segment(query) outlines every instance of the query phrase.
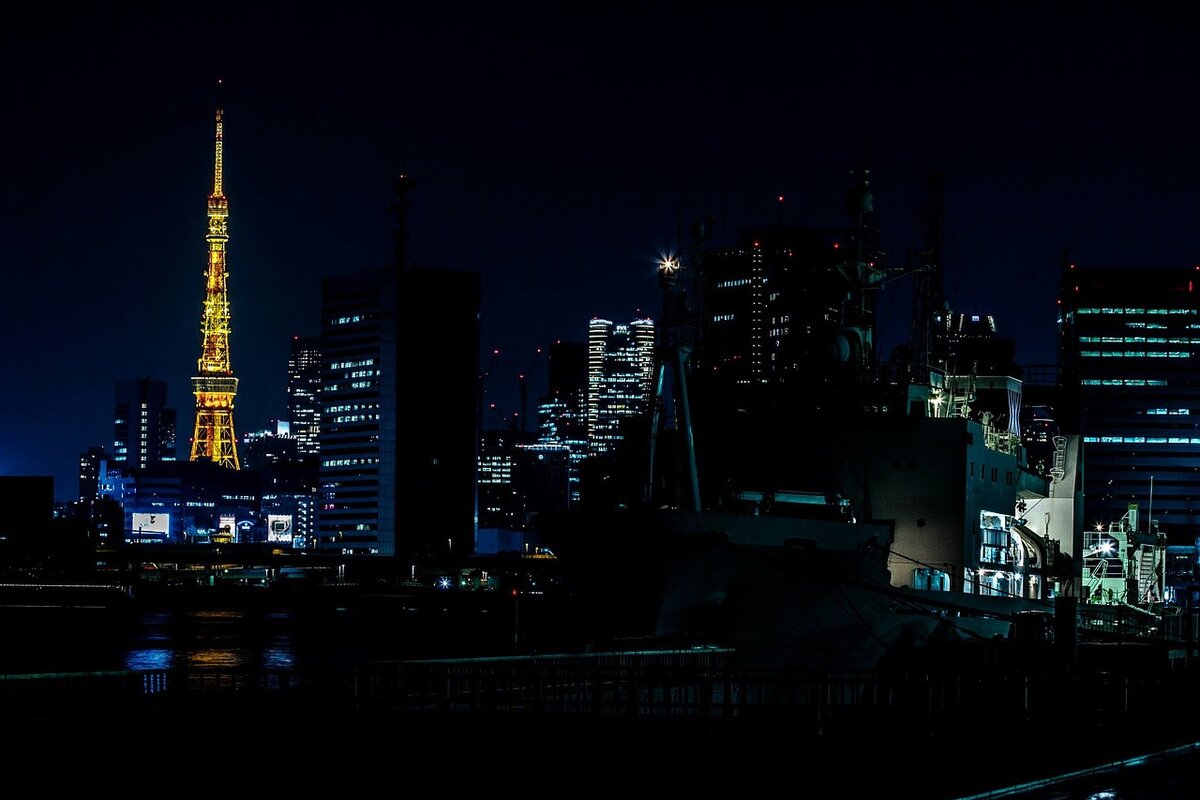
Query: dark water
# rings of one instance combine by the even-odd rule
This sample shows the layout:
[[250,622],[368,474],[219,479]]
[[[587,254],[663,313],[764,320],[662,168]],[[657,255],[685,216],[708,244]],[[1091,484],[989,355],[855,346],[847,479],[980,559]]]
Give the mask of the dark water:
[[[244,670],[280,670],[309,674],[347,673],[370,660],[465,655],[512,654],[514,615],[510,605],[499,603],[445,604],[396,604],[369,609],[330,606],[317,609],[291,610],[260,608],[129,610],[119,613],[102,610],[58,608],[0,608],[0,673],[76,672],[180,668]],[[530,620],[521,619],[522,626],[531,630]]]

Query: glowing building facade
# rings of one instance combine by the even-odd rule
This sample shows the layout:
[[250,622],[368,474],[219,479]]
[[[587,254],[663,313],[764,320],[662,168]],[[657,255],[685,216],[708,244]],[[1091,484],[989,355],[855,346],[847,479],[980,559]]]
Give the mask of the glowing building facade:
[[1064,395],[1062,428],[1082,433],[1084,450],[1084,529],[1106,530],[1125,516],[1133,502],[1145,510],[1139,529],[1148,533],[1151,515],[1171,535],[1189,543],[1200,523],[1200,428],[1200,268],[1172,269],[1108,269],[1077,267],[1070,264],[1064,266],[1059,322],[1062,391]]
[[207,227],[208,263],[206,273],[206,285],[201,327],[202,337],[201,355],[197,363],[197,375],[192,379],[196,405],[195,425],[190,456],[190,461],[209,461],[237,471],[239,464],[233,418],[234,399],[237,392],[238,380],[233,374],[230,356],[230,311],[227,293],[226,247],[228,239],[228,201],[223,192],[223,111],[218,107],[216,114],[215,152],[213,189],[207,201]]
[[628,324],[618,324],[602,319],[593,319],[589,325],[588,352],[587,419],[588,455],[593,456],[611,451],[621,437],[620,420],[646,414],[652,394],[655,342],[654,323],[650,318],[635,319]]
[[301,457],[317,455],[319,451],[321,368],[320,338],[293,336],[289,356],[287,394],[291,436],[296,439],[298,453]]

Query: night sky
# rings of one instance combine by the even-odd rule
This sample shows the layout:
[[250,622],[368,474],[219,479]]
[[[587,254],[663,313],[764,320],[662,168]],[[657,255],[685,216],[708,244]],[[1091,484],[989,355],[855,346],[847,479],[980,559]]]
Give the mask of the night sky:
[[[956,310],[996,314],[1001,334],[1015,336],[1022,363],[1052,362],[1056,280],[1064,248],[1083,265],[1178,266],[1199,262],[1197,63],[1184,20],[1133,14],[1046,12],[1017,4],[899,10],[797,11],[784,16],[740,4],[737,11],[655,11],[625,7],[542,13],[515,11],[302,17],[291,11],[251,16],[235,5],[197,7],[188,17],[93,11],[10,23],[0,34],[7,92],[0,150],[4,287],[0,331],[4,388],[0,395],[0,474],[52,474],[60,500],[76,495],[76,455],[91,444],[112,444],[113,381],[146,376],[165,379],[180,420],[180,454],[185,458],[193,417],[189,381],[199,355],[206,198],[211,186],[215,78],[225,76],[225,188],[231,206],[229,256],[238,430],[256,429],[283,413],[289,336],[317,334],[321,276],[385,265],[391,256],[391,180],[402,171],[413,176],[410,251],[416,265],[477,270],[483,278],[483,347],[500,349],[487,394],[505,411],[516,409],[516,373],[532,370],[532,397],[544,386],[534,349],[556,338],[582,341],[592,315],[628,320],[639,307],[657,317],[654,263],[694,218],[717,216],[717,243],[732,243],[741,226],[778,222],[841,227],[848,172],[866,147],[871,152],[878,222],[897,264],[919,239],[926,171],[935,160],[945,173],[949,214],[947,292]],[[902,279],[881,297],[885,327],[903,329],[911,299]]]

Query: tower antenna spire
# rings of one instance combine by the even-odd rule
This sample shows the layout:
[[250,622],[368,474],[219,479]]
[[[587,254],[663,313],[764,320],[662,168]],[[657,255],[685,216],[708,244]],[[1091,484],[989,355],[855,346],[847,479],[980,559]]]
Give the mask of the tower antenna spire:
[[205,295],[202,317],[202,349],[197,364],[197,374],[192,381],[196,404],[195,426],[190,455],[190,461],[211,461],[225,468],[240,469],[232,414],[238,383],[232,369],[229,344],[230,328],[230,313],[227,290],[226,246],[228,241],[228,200],[223,191],[223,110],[219,93],[224,80],[218,79],[218,100],[215,118],[216,122],[213,190],[207,201],[207,233],[208,259]]

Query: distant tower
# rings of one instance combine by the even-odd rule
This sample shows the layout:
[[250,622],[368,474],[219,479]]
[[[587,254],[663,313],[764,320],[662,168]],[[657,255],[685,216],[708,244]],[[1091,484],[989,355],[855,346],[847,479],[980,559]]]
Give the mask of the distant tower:
[[208,230],[206,237],[209,252],[204,308],[202,318],[202,351],[198,363],[198,375],[193,378],[193,389],[196,400],[196,417],[190,461],[207,460],[234,470],[240,469],[233,420],[233,409],[238,383],[232,372],[229,343],[230,324],[225,253],[228,236],[228,202],[222,187],[223,159],[223,113],[218,103],[216,122],[214,185],[207,204]]

